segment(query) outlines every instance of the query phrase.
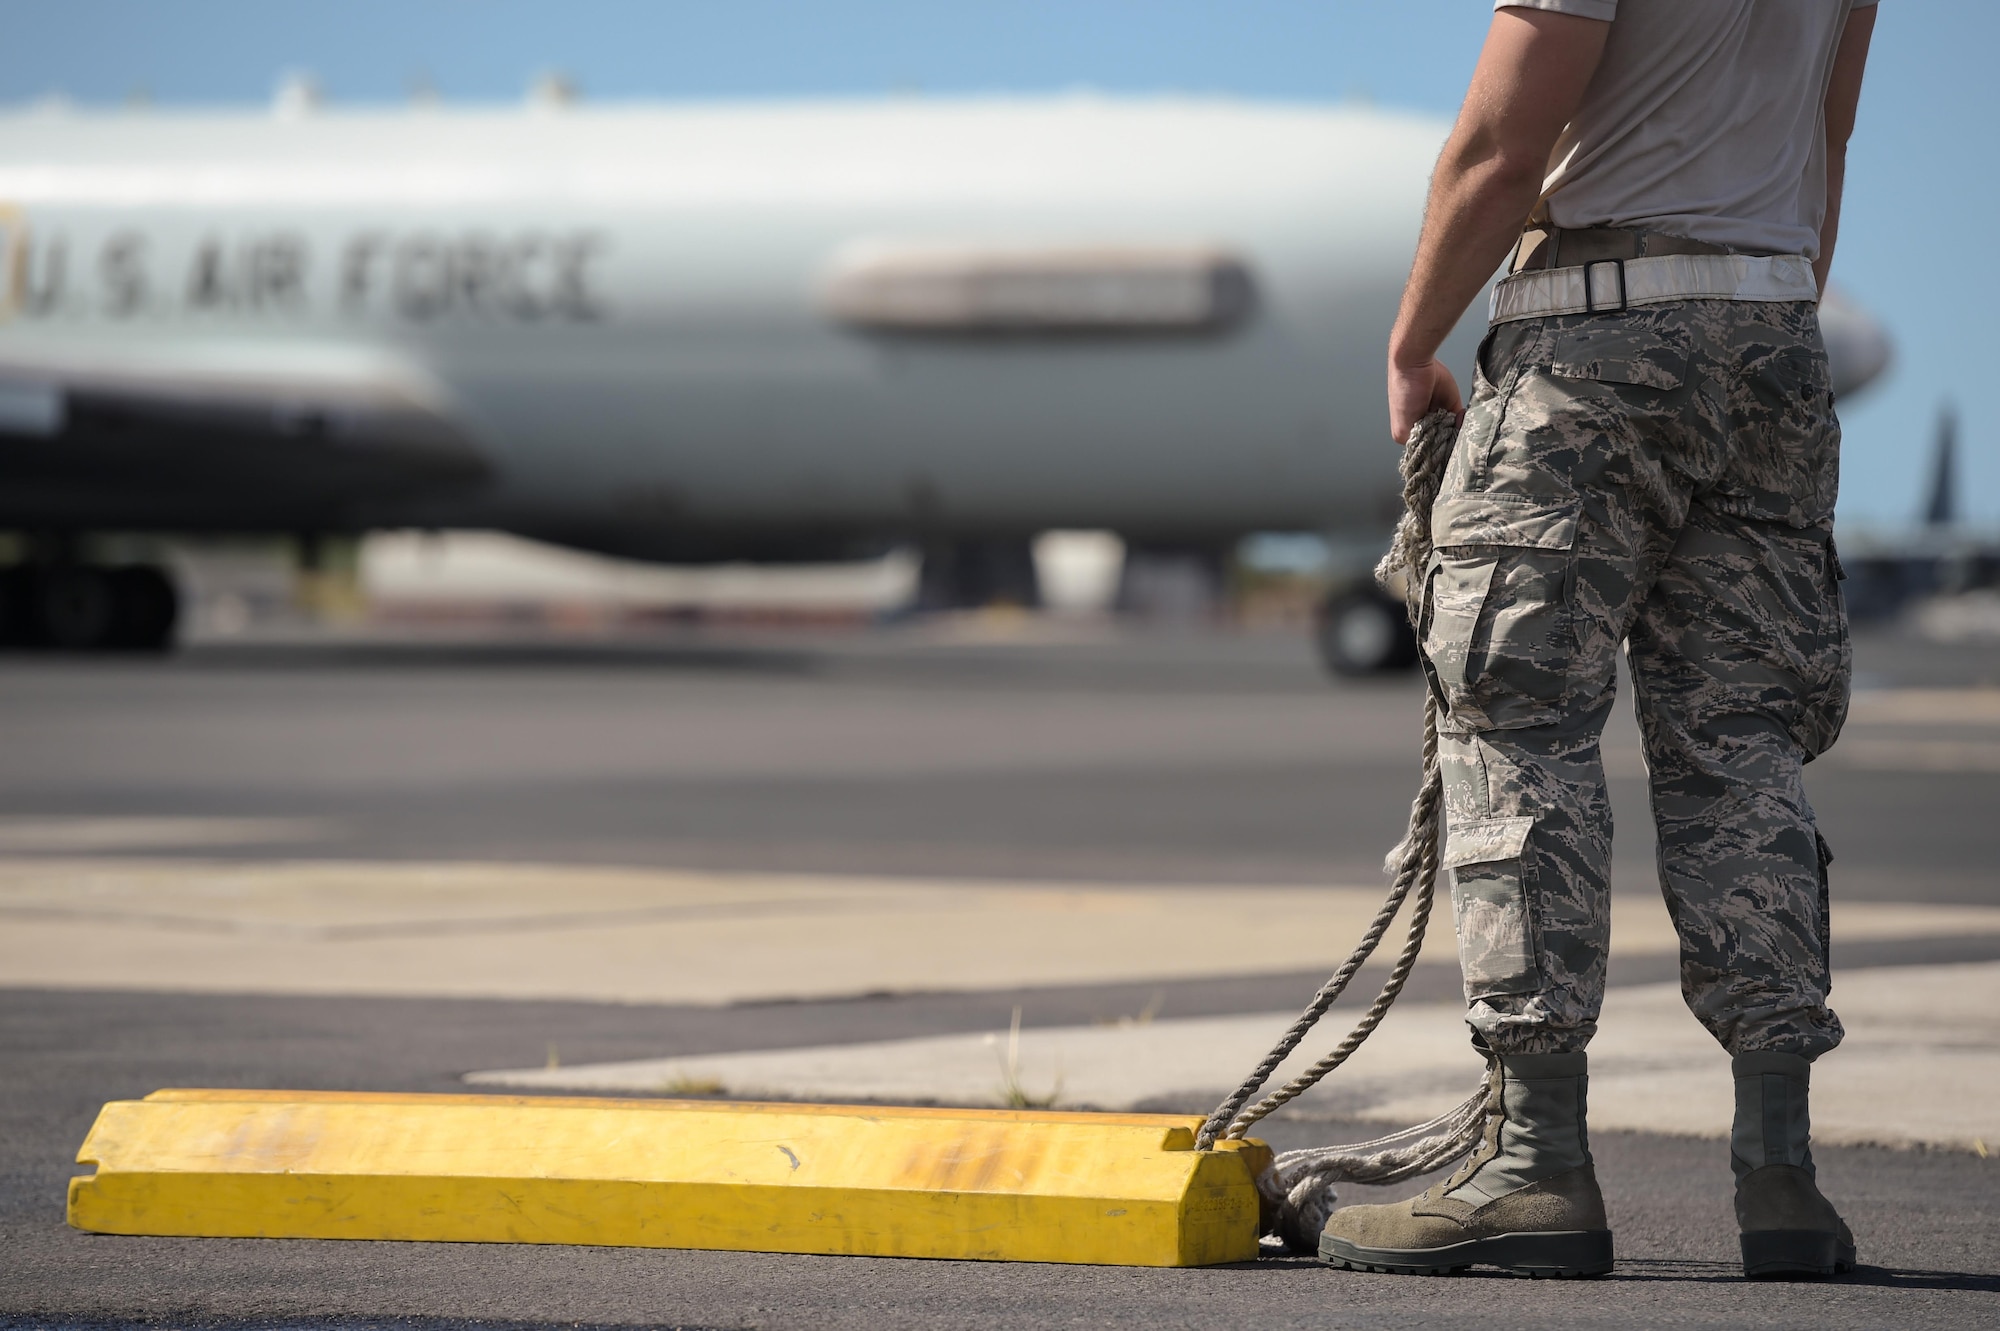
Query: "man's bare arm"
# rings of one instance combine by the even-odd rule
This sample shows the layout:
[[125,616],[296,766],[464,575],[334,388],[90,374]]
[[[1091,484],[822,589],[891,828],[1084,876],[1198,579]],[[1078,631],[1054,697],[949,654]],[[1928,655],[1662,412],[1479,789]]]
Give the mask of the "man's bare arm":
[[1611,23],[1539,10],[1508,8],[1496,12],[1458,120],[1434,171],[1420,244],[1388,349],[1388,395],[1392,436],[1403,444],[1416,420],[1432,409],[1464,410],[1455,379],[1435,358],[1440,345],[1515,242],[1540,193],[1552,145],[1579,105],[1601,58]]
[[1851,11],[1838,46],[1824,106],[1827,189],[1826,209],[1820,232],[1819,252],[1813,266],[1819,289],[1824,292],[1837,240],[1844,184],[1847,144],[1854,128],[1864,72],[1877,11],[1873,5]]

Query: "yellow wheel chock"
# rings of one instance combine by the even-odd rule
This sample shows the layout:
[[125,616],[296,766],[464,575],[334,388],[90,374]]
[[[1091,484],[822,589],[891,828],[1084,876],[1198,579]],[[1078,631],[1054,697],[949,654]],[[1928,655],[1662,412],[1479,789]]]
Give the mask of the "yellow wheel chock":
[[1261,1141],[1226,1141],[1197,1152],[1195,1116],[632,1099],[171,1089],[105,1105],[78,1154],[98,1172],[70,1180],[68,1222],[81,1230],[129,1235],[506,1242],[1156,1266],[1197,1266],[1254,1259],[1258,1251],[1259,1201],[1253,1179],[1271,1160]]

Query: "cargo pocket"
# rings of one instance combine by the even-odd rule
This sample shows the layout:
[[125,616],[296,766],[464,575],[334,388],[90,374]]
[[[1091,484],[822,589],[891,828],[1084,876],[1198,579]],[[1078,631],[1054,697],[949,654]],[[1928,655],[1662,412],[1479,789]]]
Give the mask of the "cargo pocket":
[[1420,657],[1441,712],[1457,719],[1468,709],[1467,682],[1468,660],[1498,560],[1493,557],[1456,558],[1434,553],[1427,573],[1419,622]]
[[1527,900],[1526,867],[1527,838],[1535,820],[1524,816],[1454,824],[1449,829],[1444,865],[1452,872],[1452,893],[1465,991],[1468,1001],[1486,997],[1537,992],[1541,986],[1535,932]]
[[1798,717],[1793,729],[1794,739],[1800,744],[1807,762],[1829,750],[1842,732],[1851,700],[1852,648],[1840,582],[1845,578],[1831,536],[1825,546],[1818,584],[1820,598],[1818,631]]
[[1427,574],[1419,626],[1424,665],[1449,729],[1460,732],[1543,725],[1557,718],[1566,694],[1575,645],[1571,608],[1579,501],[1476,492],[1440,495],[1431,514],[1435,553]]

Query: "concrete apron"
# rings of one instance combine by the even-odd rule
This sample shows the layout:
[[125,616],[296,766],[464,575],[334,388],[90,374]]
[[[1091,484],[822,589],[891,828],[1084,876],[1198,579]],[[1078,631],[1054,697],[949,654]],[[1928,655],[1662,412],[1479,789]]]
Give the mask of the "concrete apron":
[[[0,986],[200,992],[514,998],[701,1004],[842,997],[871,992],[965,991],[1328,971],[1349,950],[1381,903],[1383,885],[1174,886],[736,873],[497,863],[26,857],[0,859]],[[1831,927],[1840,944],[2000,935],[2000,907],[1837,900]],[[1612,956],[1672,956],[1678,944],[1660,899],[1651,893],[1614,899]],[[1449,909],[1436,918],[1427,958],[1450,960]]]
[[[1064,1028],[905,1040],[804,1049],[473,1073],[472,1085],[632,1094],[701,1091],[735,1097],[994,1104],[1009,1100],[1115,1109],[1205,1107],[1236,1083],[1295,1016],[1294,1012]],[[1843,1046],[1816,1065],[1812,1127],[1817,1141],[1990,1150],[2000,1141],[2000,963],[1843,971],[1834,997],[1849,1034]],[[1590,1116],[1593,1130],[1631,1130],[1720,1138],[1728,1132],[1733,1099],[1728,1057],[1686,1011],[1675,985],[1641,985],[1609,990],[1591,1058]],[[1400,1004],[1360,1052],[1289,1112],[1410,1124],[1444,1111],[1475,1087],[1483,1065],[1468,1045],[1459,1004]],[[1274,1085],[1337,1043],[1356,1009],[1342,1004],[1280,1073]]]

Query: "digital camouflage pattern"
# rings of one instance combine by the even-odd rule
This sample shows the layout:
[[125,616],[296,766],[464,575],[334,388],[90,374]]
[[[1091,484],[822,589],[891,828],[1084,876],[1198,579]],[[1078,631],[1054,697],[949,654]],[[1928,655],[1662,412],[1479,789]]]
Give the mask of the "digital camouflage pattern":
[[1606,977],[1611,819],[1598,742],[1614,696],[1616,653],[1628,642],[1658,833],[1661,886],[1681,940],[1683,992],[1692,1011],[1730,1052],[1777,1051],[1812,1057],[1838,1044],[1842,1028],[1828,1005],[1826,853],[1802,786],[1802,764],[1832,744],[1845,717],[1851,660],[1830,523],[1837,489],[1839,433],[1813,304],[1705,301],[1498,324],[1482,348],[1474,392],[1432,516],[1433,546],[1420,625],[1425,667],[1440,704],[1449,866],[1472,1026],[1492,1049],[1516,1054],[1582,1050],[1594,1031]]

